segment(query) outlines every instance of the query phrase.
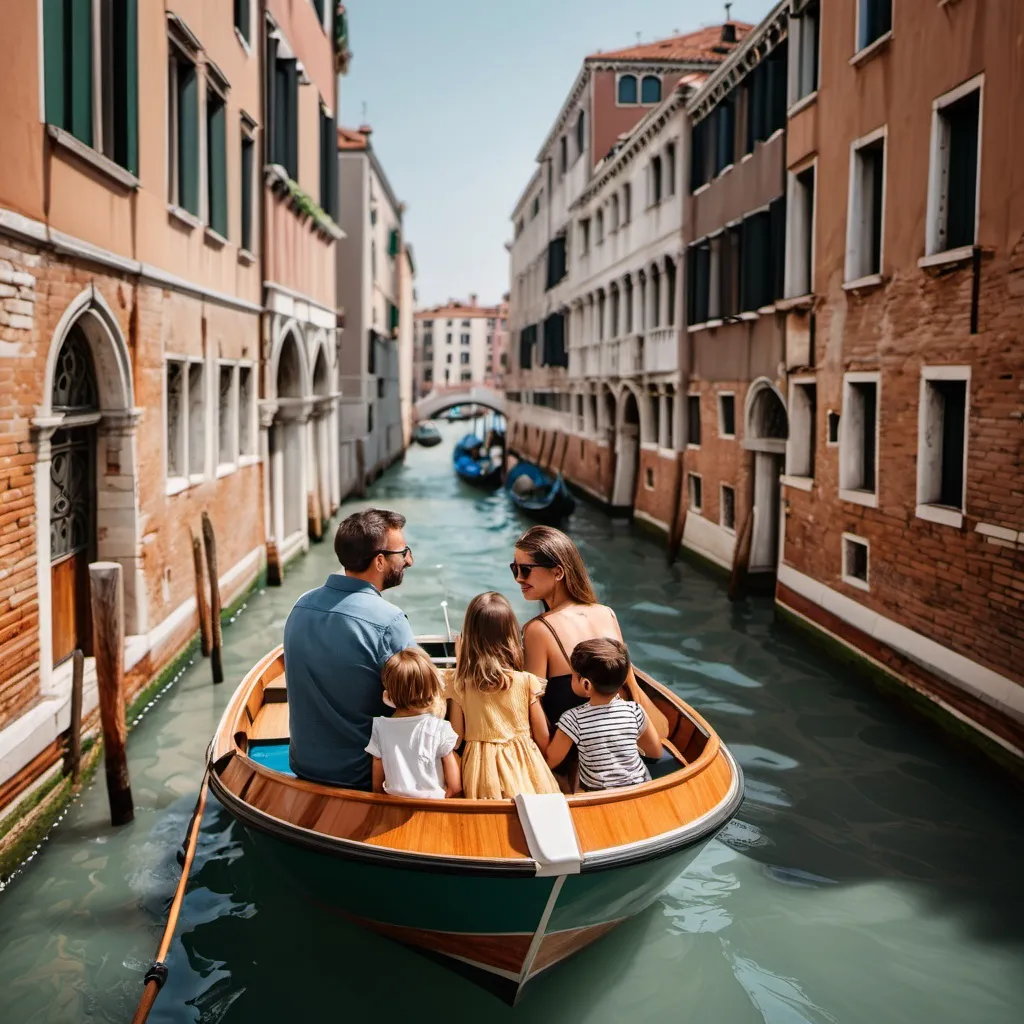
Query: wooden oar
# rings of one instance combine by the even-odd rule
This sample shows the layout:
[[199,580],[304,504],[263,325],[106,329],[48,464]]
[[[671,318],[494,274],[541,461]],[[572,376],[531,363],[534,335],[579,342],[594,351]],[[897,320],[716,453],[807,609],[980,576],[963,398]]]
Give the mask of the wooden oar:
[[166,981],[168,974],[166,959],[176,926],[195,853],[199,832],[208,792],[209,768],[204,775],[198,799],[186,834],[182,872],[172,900],[165,928],[154,961],[146,975],[144,990],[131,1024],[143,1024],[147,1019],[157,996]]

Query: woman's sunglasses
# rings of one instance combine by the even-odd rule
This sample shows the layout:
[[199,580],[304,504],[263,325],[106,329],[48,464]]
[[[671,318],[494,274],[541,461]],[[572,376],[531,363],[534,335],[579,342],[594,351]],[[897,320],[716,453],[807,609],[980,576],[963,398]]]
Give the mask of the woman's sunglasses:
[[515,579],[528,579],[533,569],[538,568],[551,569],[555,566],[536,563],[517,563],[513,561],[509,565],[510,571]]

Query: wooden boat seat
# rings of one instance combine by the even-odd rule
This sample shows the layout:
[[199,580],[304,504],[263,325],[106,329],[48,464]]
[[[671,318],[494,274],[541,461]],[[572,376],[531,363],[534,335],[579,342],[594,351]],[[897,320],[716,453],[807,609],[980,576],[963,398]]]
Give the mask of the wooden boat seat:
[[290,737],[288,707],[287,702],[270,702],[264,703],[258,712],[249,732],[249,740],[264,741],[274,740],[287,742]]

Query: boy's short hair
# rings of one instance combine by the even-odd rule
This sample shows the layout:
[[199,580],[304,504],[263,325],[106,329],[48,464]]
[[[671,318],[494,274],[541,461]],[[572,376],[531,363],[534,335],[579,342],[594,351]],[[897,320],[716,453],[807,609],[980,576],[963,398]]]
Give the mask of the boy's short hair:
[[599,693],[605,695],[616,693],[625,684],[631,664],[626,646],[619,641],[605,638],[597,638],[578,643],[573,650],[570,661],[573,671],[582,678],[588,679]]
[[411,647],[393,654],[382,668],[382,682],[392,702],[397,710],[417,710],[429,708],[444,689],[444,684],[429,656],[421,648]]

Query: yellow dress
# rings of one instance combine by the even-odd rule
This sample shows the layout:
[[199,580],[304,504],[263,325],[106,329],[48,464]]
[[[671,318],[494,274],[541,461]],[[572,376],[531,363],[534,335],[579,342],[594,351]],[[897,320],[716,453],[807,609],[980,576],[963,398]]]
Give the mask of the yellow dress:
[[465,719],[465,745],[462,762],[462,776],[465,797],[471,799],[510,799],[518,794],[557,793],[559,788],[531,734],[529,711],[531,701],[542,694],[546,684],[536,676],[523,672],[513,672],[511,686],[504,690],[482,692],[474,687],[466,689],[453,681],[449,694],[462,708]]

